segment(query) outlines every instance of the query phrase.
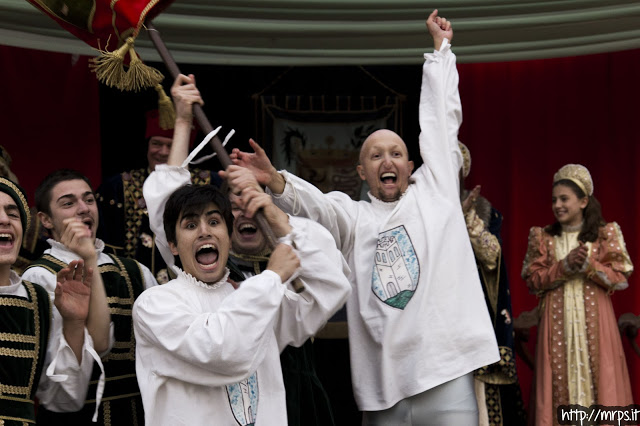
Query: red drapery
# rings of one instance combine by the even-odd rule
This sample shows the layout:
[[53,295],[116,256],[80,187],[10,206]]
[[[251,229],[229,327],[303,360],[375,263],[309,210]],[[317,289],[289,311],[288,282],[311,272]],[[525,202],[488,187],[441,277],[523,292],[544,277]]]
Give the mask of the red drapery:
[[[623,232],[629,253],[638,271],[630,277],[630,288],[611,297],[617,316],[627,312],[639,313],[640,236],[638,226],[640,204],[634,200],[640,181],[639,155],[640,135],[638,124],[640,117],[640,50],[547,60],[483,64],[459,64],[464,121],[459,138],[471,149],[472,165],[467,186],[482,184],[482,192],[504,215],[502,237],[511,286],[514,315],[537,306],[537,298],[529,294],[520,273],[527,246],[528,233],[531,226],[541,226],[551,223],[554,219],[551,209],[551,187],[553,174],[565,163],[581,163],[590,169],[594,182],[594,195],[602,204],[605,220],[618,222]],[[631,348],[623,338],[635,401],[640,401],[640,359]],[[519,361],[518,368],[524,395],[529,395],[531,371]]]
[[2,99],[2,113],[0,117],[0,125],[5,135],[1,142],[13,159],[12,169],[27,192],[30,204],[35,205],[33,195],[37,186],[46,175],[59,168],[69,168],[77,170],[88,176],[94,185],[100,182],[101,174],[100,149],[100,123],[97,80],[88,68],[88,57],[0,46],[0,56],[1,60],[0,75]]

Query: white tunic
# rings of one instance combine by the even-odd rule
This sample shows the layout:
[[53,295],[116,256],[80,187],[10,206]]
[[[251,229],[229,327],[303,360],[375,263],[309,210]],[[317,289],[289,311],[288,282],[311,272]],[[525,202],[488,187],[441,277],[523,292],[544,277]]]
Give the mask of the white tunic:
[[[306,219],[291,218],[292,233],[281,240],[292,241],[301,264],[298,274],[306,289],[301,295],[294,293],[289,281],[283,285],[278,275],[269,270],[243,281],[237,291],[224,279],[214,285],[207,285],[178,269],[178,277],[168,283],[146,291],[135,301],[133,314],[137,345],[136,370],[144,405],[147,425],[176,425],[231,424],[283,425],[287,423],[285,396],[279,354],[286,345],[300,346],[321,327],[346,302],[351,287],[343,271],[346,265],[331,236],[323,227]],[[167,197],[176,188],[189,182],[189,173],[180,167],[158,166],[145,183],[144,194],[156,240],[166,240],[162,224],[162,214]]]
[[[64,337],[62,330],[62,319],[51,298],[51,304],[53,315],[49,330],[48,344],[42,372],[36,393],[39,402],[53,411],[61,412],[68,411],[78,411],[84,406],[89,382],[92,373],[94,361],[101,362],[93,347],[93,342],[85,327],[81,363],[78,363],[76,356]],[[28,299],[27,291],[22,284],[22,279],[15,272],[11,271],[9,286],[0,286],[0,294],[20,297]],[[97,397],[101,398],[101,392]]]
[[440,50],[425,56],[420,104],[420,151],[424,163],[412,176],[414,181],[397,202],[383,202],[370,195],[372,202],[356,202],[342,192],[322,193],[314,186],[283,170],[286,186],[282,195],[274,197],[275,203],[287,212],[307,217],[322,224],[330,231],[352,270],[350,281],[355,284],[347,305],[352,378],[355,397],[361,411],[376,411],[389,408],[401,400],[454,379],[499,360],[497,344],[480,283],[459,200],[458,175],[462,161],[457,138],[461,112],[455,57],[446,39]]

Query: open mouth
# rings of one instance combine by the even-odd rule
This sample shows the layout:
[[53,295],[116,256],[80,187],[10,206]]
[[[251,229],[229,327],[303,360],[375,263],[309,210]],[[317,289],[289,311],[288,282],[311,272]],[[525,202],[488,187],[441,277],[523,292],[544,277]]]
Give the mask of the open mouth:
[[237,228],[240,235],[244,237],[250,237],[255,235],[257,231],[257,227],[254,225],[250,223],[245,223],[243,224],[242,224]]
[[392,184],[396,183],[397,179],[397,177],[395,173],[390,172],[386,172],[381,175],[380,179],[383,184]]
[[201,265],[205,267],[210,267],[214,266],[218,259],[218,250],[214,245],[210,244],[206,244],[199,248],[196,253],[196,261]]
[[13,245],[13,241],[14,241],[13,235],[6,233],[0,233],[0,247],[10,247]]
[[93,225],[93,220],[90,218],[86,218],[81,220],[83,224],[85,224],[89,230],[91,230]]

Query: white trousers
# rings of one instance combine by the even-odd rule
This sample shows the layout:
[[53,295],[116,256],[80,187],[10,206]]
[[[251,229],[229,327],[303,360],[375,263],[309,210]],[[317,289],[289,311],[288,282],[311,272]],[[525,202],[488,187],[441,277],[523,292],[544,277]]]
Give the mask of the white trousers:
[[475,394],[473,372],[416,395],[402,400],[387,410],[363,412],[363,426],[471,426],[478,425],[478,411]]

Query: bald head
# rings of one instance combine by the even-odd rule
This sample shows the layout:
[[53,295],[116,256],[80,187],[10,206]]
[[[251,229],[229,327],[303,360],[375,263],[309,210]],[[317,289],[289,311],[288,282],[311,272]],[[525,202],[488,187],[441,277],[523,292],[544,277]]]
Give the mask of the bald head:
[[357,168],[361,179],[366,180],[373,196],[383,201],[391,202],[399,199],[408,187],[411,173],[414,167],[413,162],[409,161],[407,148],[401,137],[391,130],[383,129],[374,132],[366,139],[361,148],[359,157],[360,163]]
[[390,130],[386,129],[381,129],[376,131],[375,131],[368,136],[361,147],[359,158],[360,165],[363,163],[363,157],[367,155],[367,151],[375,142],[380,141],[387,141],[394,142],[402,146],[408,159],[408,151],[404,142],[400,136],[396,133]]

